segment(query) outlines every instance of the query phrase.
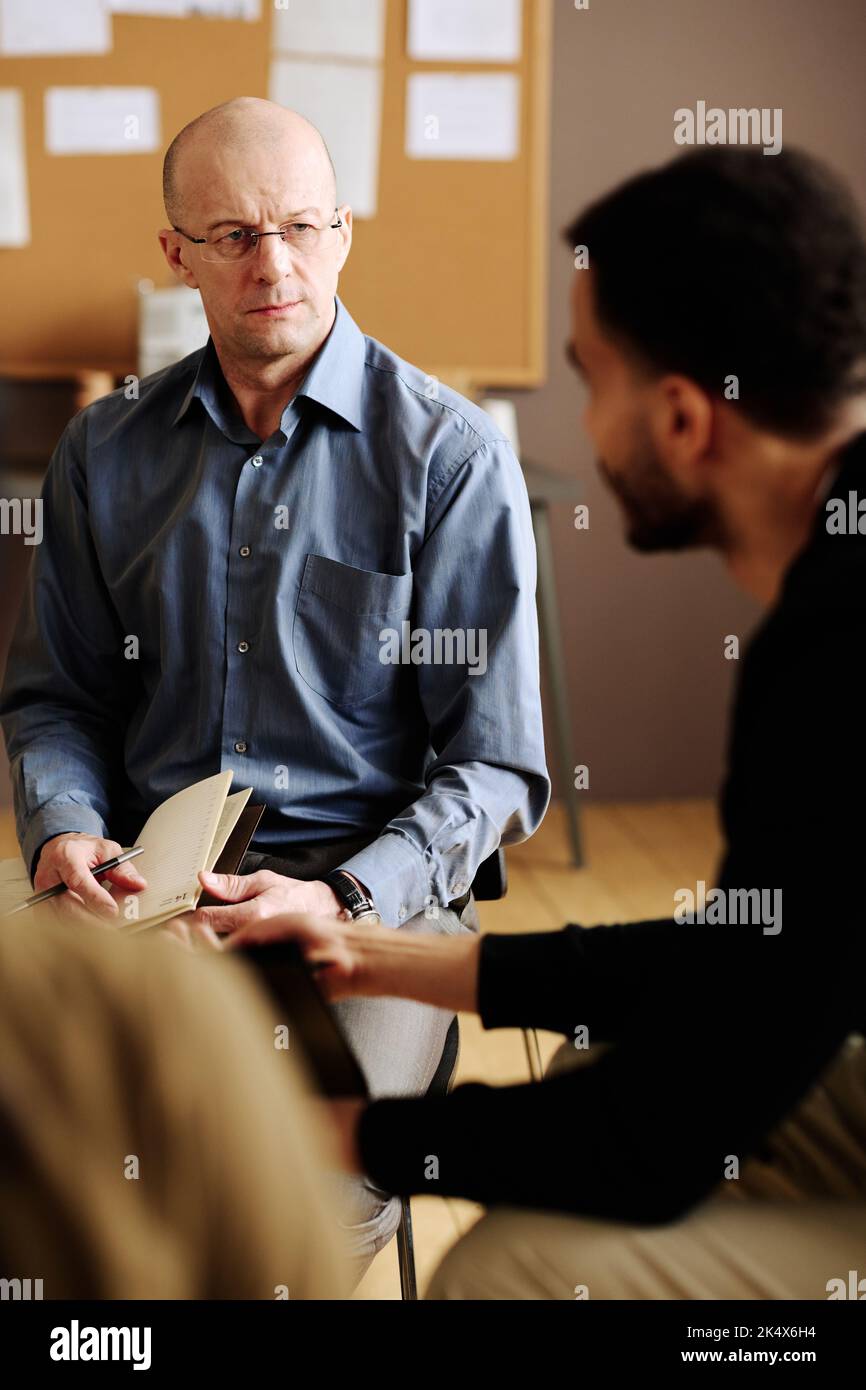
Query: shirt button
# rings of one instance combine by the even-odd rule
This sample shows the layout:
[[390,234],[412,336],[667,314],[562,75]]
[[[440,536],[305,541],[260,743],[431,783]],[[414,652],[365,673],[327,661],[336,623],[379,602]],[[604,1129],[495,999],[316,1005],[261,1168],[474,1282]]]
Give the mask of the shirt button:
[[401,921],[406,917],[408,909],[405,904],[401,904],[398,911],[398,916]]
[[242,545],[239,549],[239,553],[241,557],[247,558],[251,553],[251,549],[249,545]]
[[239,653],[244,654],[249,651],[249,643],[246,641],[242,641],[237,644],[237,649]]
[[262,455],[257,455],[249,459],[253,467],[257,468],[261,467],[264,461]]
[[458,896],[464,891],[465,887],[464,883],[462,881],[458,881],[451,885],[451,892],[454,897]]
[[241,740],[234,743],[234,751],[239,754],[245,754],[248,750],[248,746],[247,742]]

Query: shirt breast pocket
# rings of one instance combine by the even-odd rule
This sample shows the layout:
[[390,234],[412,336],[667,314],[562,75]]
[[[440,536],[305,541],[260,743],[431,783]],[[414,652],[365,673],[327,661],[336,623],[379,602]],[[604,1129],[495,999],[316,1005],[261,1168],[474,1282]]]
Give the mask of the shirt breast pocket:
[[383,648],[382,633],[385,628],[400,628],[400,622],[410,616],[413,581],[412,574],[396,575],[364,570],[319,555],[307,554],[295,611],[292,638],[295,663],[300,676],[314,691],[336,705],[358,706],[382,694],[394,681],[395,667],[379,660]]

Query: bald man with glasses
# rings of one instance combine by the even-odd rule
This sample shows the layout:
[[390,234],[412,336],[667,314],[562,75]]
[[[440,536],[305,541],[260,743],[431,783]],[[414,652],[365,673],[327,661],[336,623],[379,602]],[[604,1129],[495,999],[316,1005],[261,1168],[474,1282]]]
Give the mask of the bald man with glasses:
[[[549,800],[539,701],[534,549],[526,489],[514,453],[488,416],[362,332],[336,294],[352,242],[352,209],[338,202],[334,170],[321,136],[303,117],[267,101],[242,97],[207,112],[181,131],[165,155],[164,194],[169,226],[158,235],[169,268],[181,284],[200,292],[211,332],[205,348],[141,382],[134,399],[120,389],[71,421],[51,462],[44,489],[45,532],[10,661],[2,701],[21,848],[38,890],[65,881],[62,914],[93,910],[117,921],[117,904],[89,871],[133,839],[154,807],[186,785],[226,768],[268,808],[244,869],[248,900],[213,909],[229,928],[285,911],[374,916],[402,932],[466,933],[478,925],[470,888],[477,866],[499,846],[533,834]],[[346,1000],[338,1009],[374,1094],[419,1094],[433,1078],[452,1013],[403,1000]],[[363,1178],[345,1195],[360,1271],[399,1223],[399,1205]],[[466,657],[479,643],[466,640],[460,660],[386,660],[385,633],[483,635],[484,663]],[[141,888],[147,864],[126,864],[109,876],[128,895]]]

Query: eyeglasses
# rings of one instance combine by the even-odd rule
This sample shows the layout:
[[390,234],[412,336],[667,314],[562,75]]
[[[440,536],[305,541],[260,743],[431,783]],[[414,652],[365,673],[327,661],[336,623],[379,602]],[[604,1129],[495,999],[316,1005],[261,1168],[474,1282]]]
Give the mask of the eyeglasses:
[[305,256],[313,254],[320,249],[327,230],[339,229],[344,224],[335,208],[336,221],[322,228],[305,222],[290,223],[272,232],[260,232],[251,228],[237,227],[213,240],[191,236],[178,227],[173,229],[191,242],[202,247],[201,253],[202,259],[209,262],[232,263],[246,259],[254,253],[259,241],[266,236],[278,236],[292,251]]

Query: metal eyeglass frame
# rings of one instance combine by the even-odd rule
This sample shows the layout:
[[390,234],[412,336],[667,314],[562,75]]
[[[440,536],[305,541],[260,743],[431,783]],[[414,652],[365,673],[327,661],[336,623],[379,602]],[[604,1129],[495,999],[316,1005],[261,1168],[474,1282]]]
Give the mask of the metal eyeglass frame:
[[[284,237],[284,227],[270,232],[262,232],[249,228],[238,228],[249,233],[252,239],[249,250],[237,259],[241,261],[249,258],[255,254],[259,242],[262,238],[275,235],[280,237],[284,245],[288,244]],[[214,246],[223,238],[216,238],[212,240],[205,238],[195,238],[178,227],[173,226],[173,230],[194,244]],[[336,222],[316,230],[339,229],[344,225],[337,207],[335,209]],[[229,258],[221,259],[213,263],[235,263]]]

